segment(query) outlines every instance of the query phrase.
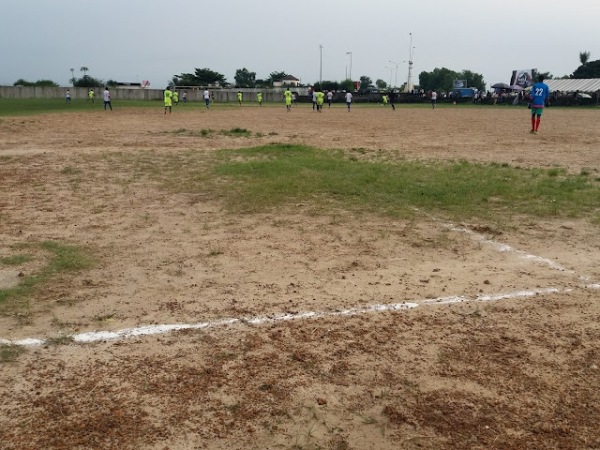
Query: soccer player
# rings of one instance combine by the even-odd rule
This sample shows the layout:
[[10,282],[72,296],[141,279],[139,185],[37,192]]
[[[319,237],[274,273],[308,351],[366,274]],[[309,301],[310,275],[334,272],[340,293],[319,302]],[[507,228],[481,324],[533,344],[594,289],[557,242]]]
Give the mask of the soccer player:
[[348,112],[350,112],[352,99],[352,94],[351,92],[347,92],[345,95],[346,104],[347,106]]
[[329,90],[327,93],[328,108],[330,109],[331,107],[333,96],[333,92]]
[[383,94],[382,97],[382,102],[384,107],[388,105],[388,98],[386,94]]
[[395,106],[396,94],[394,90],[393,89],[389,92],[388,97],[388,99],[391,106],[392,106],[392,110],[396,111],[395,110]]
[[238,91],[237,95],[237,99],[240,106],[242,106],[243,96],[242,92],[240,91]]
[[540,75],[538,78],[538,82],[534,84],[531,90],[531,122],[532,128],[530,133],[534,134],[538,134],[538,131],[542,115],[545,105],[550,93],[549,86],[544,81],[544,76]]
[[313,89],[312,92],[312,104],[313,112],[316,108],[317,104],[316,90]]
[[321,89],[319,89],[316,93],[317,112],[322,112],[324,101],[325,94],[323,93]]
[[257,95],[257,101],[259,104],[259,106],[263,106],[262,105],[263,96],[261,92],[258,92]]
[[163,93],[164,99],[165,112],[163,113],[166,115],[168,109],[170,115],[172,111],[172,95],[173,97],[172,91],[171,91],[169,86],[167,86],[167,87]]
[[94,100],[95,94],[94,89],[90,89],[88,93],[88,100],[93,103],[96,101]]
[[105,87],[105,89],[103,93],[104,105],[104,110],[106,110],[108,106],[112,112],[113,107],[112,109],[111,97],[110,92],[108,87]]
[[67,90],[66,93],[66,103],[70,103],[71,101],[71,95],[70,90]]
[[205,102],[206,108],[208,109],[210,105],[210,94],[207,88],[203,92],[203,98]]
[[291,109],[292,103],[292,94],[289,88],[289,86],[284,93],[285,102],[287,111],[288,113]]
[[435,109],[437,100],[437,93],[434,89],[431,93],[431,99],[432,109]]
[[184,104],[187,103],[187,93],[185,90],[182,94],[182,99]]
[[179,99],[179,94],[177,90],[175,90],[172,92],[173,96],[173,103],[176,107],[178,105]]

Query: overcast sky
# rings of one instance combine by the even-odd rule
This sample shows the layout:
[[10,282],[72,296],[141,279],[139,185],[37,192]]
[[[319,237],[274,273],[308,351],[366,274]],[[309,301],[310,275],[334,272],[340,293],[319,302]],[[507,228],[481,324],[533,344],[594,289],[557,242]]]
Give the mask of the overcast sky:
[[126,82],[150,80],[152,87],[163,88],[174,75],[193,73],[195,68],[209,68],[222,74],[233,83],[236,69],[245,68],[264,79],[273,71],[284,71],[309,84],[319,80],[322,44],[322,80],[341,81],[351,69],[352,79],[359,79],[363,75],[400,85],[407,80],[411,32],[414,49],[414,82],[418,85],[418,74],[441,66],[457,71],[467,69],[482,74],[487,84],[510,82],[511,70],[535,68],[559,76],[572,73],[579,65],[579,51],[590,51],[592,60],[600,59],[600,0],[543,0],[535,1],[473,0],[302,0],[295,2],[277,0],[225,0],[221,1],[175,0],[160,2],[149,0],[106,0],[99,2],[76,0],[2,0],[0,18],[0,85],[12,85],[19,77],[31,81],[49,79],[67,87],[73,67],[77,78],[81,76],[80,67],[87,66],[89,75],[99,79]]

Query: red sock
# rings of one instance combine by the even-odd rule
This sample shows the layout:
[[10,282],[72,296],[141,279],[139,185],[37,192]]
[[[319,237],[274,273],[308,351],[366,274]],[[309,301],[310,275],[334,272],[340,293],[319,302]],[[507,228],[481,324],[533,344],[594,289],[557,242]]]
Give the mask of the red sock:
[[538,116],[536,122],[535,131],[538,131],[541,119],[542,118]]

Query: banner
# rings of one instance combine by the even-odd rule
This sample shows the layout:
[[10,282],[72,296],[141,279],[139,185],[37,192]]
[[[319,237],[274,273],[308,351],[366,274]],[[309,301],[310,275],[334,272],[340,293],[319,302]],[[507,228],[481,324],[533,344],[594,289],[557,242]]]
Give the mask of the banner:
[[467,86],[467,80],[454,80],[453,83],[453,88],[456,89],[466,88]]
[[532,86],[535,82],[535,77],[538,69],[528,69],[524,70],[513,70],[510,85],[512,86],[516,85],[525,88]]

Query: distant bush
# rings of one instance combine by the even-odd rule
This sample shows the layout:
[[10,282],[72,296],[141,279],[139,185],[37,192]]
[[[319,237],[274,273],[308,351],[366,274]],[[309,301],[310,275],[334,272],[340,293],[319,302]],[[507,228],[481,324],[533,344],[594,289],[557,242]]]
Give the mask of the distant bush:
[[102,80],[99,80],[94,78],[87,75],[84,75],[84,76],[80,78],[73,81],[73,86],[78,87],[100,87],[104,86]]
[[40,80],[33,82],[28,81],[23,79],[19,79],[12,85],[15,86],[26,86],[31,87],[29,86],[44,87],[58,87],[59,85],[53,81],[51,80]]

